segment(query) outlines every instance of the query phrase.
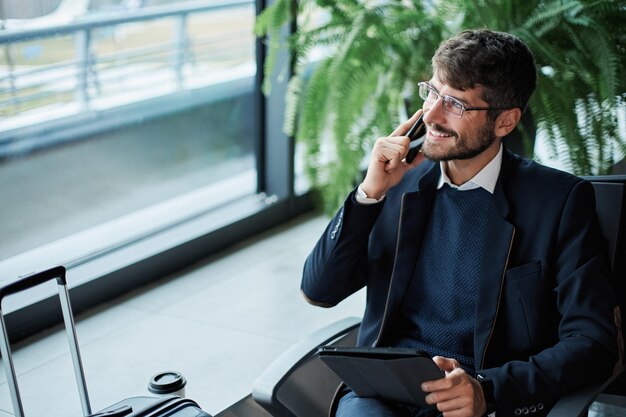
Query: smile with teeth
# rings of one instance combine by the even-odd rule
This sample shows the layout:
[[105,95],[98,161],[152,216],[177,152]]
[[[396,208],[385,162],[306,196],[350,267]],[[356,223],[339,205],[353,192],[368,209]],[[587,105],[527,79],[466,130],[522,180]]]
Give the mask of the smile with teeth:
[[429,128],[428,131],[431,136],[435,138],[446,138],[456,136],[452,133],[439,131],[434,129],[435,128]]

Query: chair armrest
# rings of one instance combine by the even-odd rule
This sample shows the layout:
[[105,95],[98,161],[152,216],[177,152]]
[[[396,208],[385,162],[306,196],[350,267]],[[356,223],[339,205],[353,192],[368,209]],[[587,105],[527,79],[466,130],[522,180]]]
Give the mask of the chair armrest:
[[559,399],[559,400],[550,411],[546,417],[587,417],[587,411],[590,404],[600,391],[598,386],[596,385],[591,387],[587,387],[569,394]]
[[[561,398],[550,411],[547,417],[587,417],[589,407],[599,394],[606,392],[611,392],[617,388],[618,384],[623,385],[626,380],[626,367],[623,367],[619,372],[600,385],[596,385],[579,390],[569,394]],[[623,389],[618,389],[620,395],[626,395]]]
[[[304,373],[311,372],[333,373],[320,363],[310,369],[304,366],[306,362],[312,359],[320,346],[326,345],[344,337],[355,331],[359,326],[361,318],[349,317],[333,323],[315,332],[293,346],[276,359],[254,382],[252,395],[253,399],[275,416],[290,416],[299,415],[285,404],[285,397],[294,397],[294,390],[302,387],[286,388],[287,393],[281,397],[279,391],[287,385],[289,377],[297,370]],[[300,402],[304,401],[315,394],[306,392]],[[318,390],[320,387],[313,384],[308,387],[309,391]],[[335,389],[338,383],[338,377],[336,384],[329,388]]]

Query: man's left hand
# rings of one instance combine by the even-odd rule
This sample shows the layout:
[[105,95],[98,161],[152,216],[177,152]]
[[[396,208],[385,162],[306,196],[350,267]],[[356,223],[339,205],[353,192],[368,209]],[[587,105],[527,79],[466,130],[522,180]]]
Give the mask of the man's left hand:
[[446,373],[445,377],[437,380],[424,382],[421,387],[423,391],[429,393],[426,397],[426,402],[432,405],[436,405],[438,410],[443,413],[443,417],[481,417],[485,414],[487,407],[482,389],[478,381],[470,376],[462,369],[457,361],[453,359],[436,356],[432,360]]

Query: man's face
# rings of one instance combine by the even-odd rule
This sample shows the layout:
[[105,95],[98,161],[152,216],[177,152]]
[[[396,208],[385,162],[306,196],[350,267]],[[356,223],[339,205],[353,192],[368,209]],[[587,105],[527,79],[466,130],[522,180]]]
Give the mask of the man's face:
[[[426,138],[422,150],[426,158],[436,161],[443,161],[463,159],[470,159],[480,154],[492,145],[497,138],[494,131],[495,121],[487,119],[487,111],[467,111],[459,118],[443,109],[442,96],[434,100],[426,100],[423,105],[424,113],[424,119],[427,129]],[[447,95],[455,98],[468,107],[487,107],[488,103],[482,100],[482,87],[478,87],[465,91],[457,90],[442,83],[434,77],[429,82],[431,86],[435,88],[440,95]]]

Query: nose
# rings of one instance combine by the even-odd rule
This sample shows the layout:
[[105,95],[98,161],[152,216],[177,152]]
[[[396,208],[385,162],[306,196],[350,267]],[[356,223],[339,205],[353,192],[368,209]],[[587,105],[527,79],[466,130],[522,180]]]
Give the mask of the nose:
[[425,102],[423,106],[424,114],[423,120],[426,124],[430,124],[434,123],[441,124],[445,123],[446,119],[445,113],[443,109],[443,100],[440,96],[436,100],[429,103]]

